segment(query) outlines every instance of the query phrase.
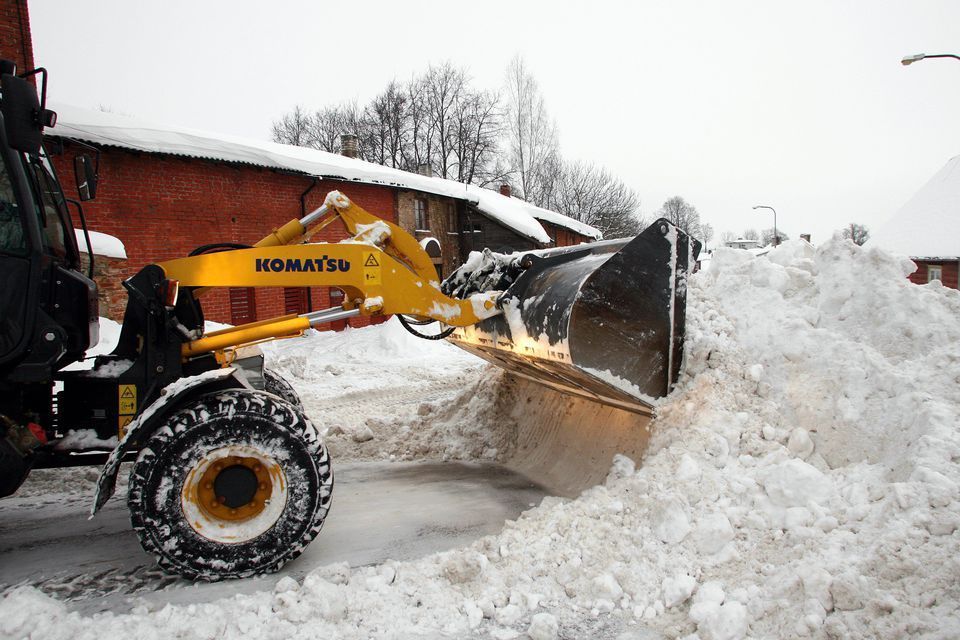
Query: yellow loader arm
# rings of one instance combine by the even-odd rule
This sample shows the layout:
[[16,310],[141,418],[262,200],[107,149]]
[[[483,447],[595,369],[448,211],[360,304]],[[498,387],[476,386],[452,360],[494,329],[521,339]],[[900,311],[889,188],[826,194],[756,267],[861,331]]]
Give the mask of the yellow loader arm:
[[[401,314],[436,320],[450,326],[466,327],[501,312],[494,305],[498,292],[477,294],[465,300],[451,298],[441,293],[435,269],[429,257],[414,237],[396,225],[372,215],[337,190],[329,193],[323,206],[301,219],[294,219],[274,231],[250,248],[204,254],[158,263],[168,279],[182,286],[201,287],[336,287],[345,291],[345,301],[340,307],[299,315],[290,315],[213,332],[183,345],[183,356],[188,357],[265,340],[298,335],[309,327],[357,315]],[[353,237],[338,243],[300,244],[303,240],[339,218]]]

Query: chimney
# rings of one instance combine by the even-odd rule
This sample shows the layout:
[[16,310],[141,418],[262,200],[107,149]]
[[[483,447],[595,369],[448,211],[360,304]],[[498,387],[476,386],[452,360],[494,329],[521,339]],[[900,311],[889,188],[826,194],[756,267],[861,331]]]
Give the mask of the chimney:
[[421,163],[416,166],[416,173],[423,176],[432,177],[433,173],[431,165],[428,163]]
[[347,157],[354,158],[358,158],[358,137],[354,134],[341,134],[340,140],[341,142],[341,154]]
[[511,192],[511,186],[508,184],[501,184],[499,187],[499,191],[501,195],[503,195],[507,197],[511,197],[512,193]]

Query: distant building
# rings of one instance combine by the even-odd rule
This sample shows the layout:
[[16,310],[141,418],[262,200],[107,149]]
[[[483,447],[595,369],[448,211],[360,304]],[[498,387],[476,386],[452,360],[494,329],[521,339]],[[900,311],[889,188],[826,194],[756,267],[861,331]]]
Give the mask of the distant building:
[[737,239],[726,242],[724,246],[732,248],[748,250],[760,248],[760,244],[757,240],[742,238],[737,238]]
[[955,156],[920,189],[894,216],[890,221],[870,237],[867,246],[878,246],[910,257],[917,265],[917,269],[907,277],[913,282],[921,285],[937,279],[948,288],[958,288],[958,272],[960,268],[960,156]]

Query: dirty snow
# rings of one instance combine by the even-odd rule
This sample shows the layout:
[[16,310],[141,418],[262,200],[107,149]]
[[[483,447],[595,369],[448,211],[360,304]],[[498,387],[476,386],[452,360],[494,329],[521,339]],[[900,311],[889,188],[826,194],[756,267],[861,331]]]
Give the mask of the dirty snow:
[[[960,636],[960,436],[956,425],[960,396],[960,293],[935,283],[917,287],[905,279],[913,264],[881,251],[834,240],[815,250],[804,242],[788,242],[760,258],[736,249],[716,249],[709,269],[690,278],[686,353],[681,384],[659,407],[650,447],[642,462],[616,458],[607,481],[572,500],[550,497],[496,534],[466,547],[413,561],[352,568],[337,564],[316,570],[301,581],[281,578],[272,591],[190,606],[136,607],[128,613],[85,617],[31,588],[13,590],[0,605],[0,636],[47,638],[314,638],[490,637],[495,638],[683,638],[701,640],[748,638],[943,638]],[[308,350],[286,341],[272,354],[303,391],[321,380],[374,393],[377,383],[351,368],[368,350],[382,356],[378,366],[430,386],[417,369],[418,361],[448,362],[454,377],[477,366],[417,342],[408,361],[399,353],[410,346],[388,325],[346,336],[315,336]],[[498,413],[464,412],[461,419],[480,423],[497,437],[513,427],[497,422]]]

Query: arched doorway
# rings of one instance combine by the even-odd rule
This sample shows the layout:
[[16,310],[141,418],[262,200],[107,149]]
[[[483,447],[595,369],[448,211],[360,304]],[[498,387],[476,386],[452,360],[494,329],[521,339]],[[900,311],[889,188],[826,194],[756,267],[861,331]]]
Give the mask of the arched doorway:
[[444,276],[443,271],[443,265],[441,245],[437,239],[433,237],[426,237],[419,242],[427,253],[435,267],[437,274],[438,280],[442,281]]

